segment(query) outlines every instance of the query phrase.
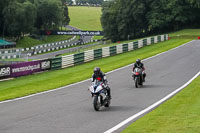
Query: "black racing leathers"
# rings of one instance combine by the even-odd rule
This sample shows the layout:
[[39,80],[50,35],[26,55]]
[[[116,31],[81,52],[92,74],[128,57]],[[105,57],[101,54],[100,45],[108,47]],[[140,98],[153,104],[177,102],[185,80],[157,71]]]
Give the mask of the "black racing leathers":
[[133,72],[135,68],[142,68],[144,71],[144,67],[143,63],[135,63],[133,68]]
[[104,84],[105,81],[104,76],[106,75],[102,72],[98,73],[100,74],[93,74],[92,77],[93,78],[92,82],[96,81],[94,80],[97,79],[103,82]]
[[92,82],[96,81],[94,80],[99,80],[103,82],[107,87],[104,89],[107,89],[108,95],[110,98],[111,96],[110,90],[111,91],[109,86],[107,85],[107,81],[105,77],[105,74],[102,72],[98,73],[100,74],[93,74],[92,77]]

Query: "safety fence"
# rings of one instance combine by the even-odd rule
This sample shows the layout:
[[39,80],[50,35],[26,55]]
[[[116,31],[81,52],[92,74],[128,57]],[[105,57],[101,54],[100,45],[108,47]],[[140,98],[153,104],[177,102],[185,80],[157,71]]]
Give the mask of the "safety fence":
[[119,54],[138,49],[139,48],[156,43],[163,41],[168,40],[168,35],[161,35],[159,36],[151,37],[136,41],[125,44],[119,44],[115,46],[105,47],[97,49],[90,50],[75,54],[68,55],[49,59],[34,61],[20,63],[8,65],[0,66],[0,79],[16,77],[21,76],[28,75],[39,72],[48,70],[52,70],[64,68],[80,64],[94,60]]
[[91,42],[95,42],[98,40],[93,40],[93,39],[86,41],[81,42],[75,39],[75,36],[69,40],[68,40],[52,43],[40,45],[35,46],[27,48],[12,49],[6,50],[0,50],[0,59],[11,59],[20,58],[20,54],[27,54],[25,55],[29,56],[35,55],[48,52],[62,49],[75,46],[80,45],[81,45]]
[[51,43],[50,44],[38,45],[33,47],[20,49],[14,49],[4,50],[0,50],[0,59],[12,59],[21,58],[20,54],[26,54],[27,56],[31,56],[43,53],[45,53],[53,51],[67,48],[75,46],[80,45],[86,44],[92,42],[96,42],[99,40],[93,40],[93,39],[86,41],[81,42],[77,40],[74,39],[76,38],[72,38],[72,39],[59,42]]
[[90,50],[82,52],[83,53],[74,54],[70,55],[62,56],[62,66],[60,67],[65,68],[71,66],[72,66],[97,59],[105,57],[111,56],[122,53],[138,49],[143,47],[149,45],[163,41],[168,40],[168,35],[158,35],[160,36],[151,37],[136,41],[125,44],[119,44],[115,46],[108,47],[104,47],[99,49]]
[[75,35],[74,37],[68,40],[56,42],[54,43],[52,43],[40,45],[35,46],[26,48],[13,49],[3,50],[0,51],[0,54],[7,54],[11,53],[20,52],[32,50],[36,50],[45,48],[49,47],[58,46],[65,43],[70,42],[75,39]]

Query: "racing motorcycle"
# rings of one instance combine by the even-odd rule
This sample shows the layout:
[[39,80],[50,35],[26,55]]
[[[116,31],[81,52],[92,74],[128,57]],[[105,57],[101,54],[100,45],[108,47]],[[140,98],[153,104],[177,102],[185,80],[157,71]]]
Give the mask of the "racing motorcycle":
[[132,76],[134,81],[135,81],[135,87],[138,88],[138,87],[143,85],[143,81],[142,76],[143,76],[142,69],[140,68],[135,68]]
[[96,79],[93,83],[92,81],[91,87],[90,85],[89,89],[92,95],[93,99],[93,106],[95,110],[95,111],[99,111],[100,107],[102,106],[109,107],[110,105],[110,99],[108,95],[107,89],[104,88],[108,87],[101,81]]

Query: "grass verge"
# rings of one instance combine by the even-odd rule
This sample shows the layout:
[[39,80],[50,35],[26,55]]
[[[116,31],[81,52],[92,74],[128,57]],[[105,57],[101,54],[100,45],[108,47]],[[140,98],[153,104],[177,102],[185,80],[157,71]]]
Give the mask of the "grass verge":
[[[176,32],[171,33],[170,36],[173,37],[178,36],[176,37],[184,36],[185,38],[185,36],[189,37],[194,36],[192,37],[200,36],[200,29],[183,29],[185,30],[181,30]],[[195,39],[197,39],[196,37]]]
[[102,13],[101,11],[101,7],[97,7],[81,6],[68,6],[70,20],[70,24],[69,25],[76,27],[82,30],[91,30],[93,31],[98,30],[102,30],[102,27],[100,21],[100,17]]
[[138,120],[127,128],[121,133],[199,133],[200,131],[200,101],[200,76],[193,81],[193,82],[174,97],[173,97],[169,100],[148,114]]
[[72,39],[72,36],[64,35],[52,35],[50,36],[45,36],[43,39],[43,40],[34,39],[29,37],[23,37],[25,38],[18,40],[20,41],[17,41],[16,47],[19,48],[25,48],[34,46],[42,44],[51,43],[60,41],[69,40],[71,37]]
[[86,79],[90,77],[93,71],[92,71],[95,66],[97,66],[101,67],[104,72],[107,72],[132,63],[138,58],[139,58],[143,59],[157,54],[166,51],[170,49],[181,45],[189,41],[191,41],[191,39],[171,39],[171,40],[148,46],[146,46],[140,49],[121,54],[114,56],[101,59],[90,62],[80,65],[75,66],[60,70],[46,72],[38,74],[31,75],[17,78],[13,80],[1,82],[0,83],[1,88],[0,89],[0,101],[6,100],[28,95],[48,90],[53,89],[70,84]]

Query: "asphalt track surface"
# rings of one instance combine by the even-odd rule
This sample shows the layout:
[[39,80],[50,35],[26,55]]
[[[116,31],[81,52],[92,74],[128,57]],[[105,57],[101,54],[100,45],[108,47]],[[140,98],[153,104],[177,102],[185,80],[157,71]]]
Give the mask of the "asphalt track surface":
[[[75,52],[79,51],[84,48],[88,48],[92,46],[98,45],[98,43],[96,43],[92,44],[82,45],[74,47],[61,50],[57,51],[44,54],[34,55],[28,58],[31,59],[42,59],[53,58],[62,54],[68,53],[71,52]],[[91,36],[87,36],[83,38],[87,39],[86,38],[89,40],[91,39]],[[69,42],[72,43],[74,42]]]
[[[79,46],[71,48],[69,48],[57,51],[44,54],[34,55],[28,58],[31,59],[43,59],[52,58],[65,53],[77,51],[81,49],[82,48],[87,48],[94,45],[98,45],[95,43],[94,44],[86,45]],[[86,42],[91,40],[92,36],[83,36],[82,39],[83,42]],[[66,26],[68,29],[76,31],[79,30],[81,30],[75,27],[69,26],[70,25]],[[72,44],[80,42],[77,40],[75,40],[71,42],[68,42],[68,44]]]
[[[107,74],[108,79],[112,90],[112,99],[110,108],[103,108],[98,112],[94,111],[92,104],[92,99],[87,89],[90,84],[89,80],[54,91],[19,100],[1,103],[0,104],[0,133],[101,133],[106,131],[121,122],[151,105],[164,97],[183,85],[197,73],[200,71],[200,41],[193,41],[180,47],[144,61],[146,68],[147,78],[144,87],[135,89],[131,74],[132,65]],[[116,132],[120,132],[124,127],[116,131]]]

